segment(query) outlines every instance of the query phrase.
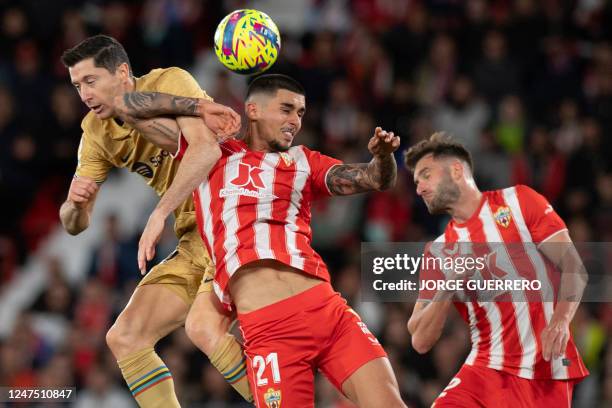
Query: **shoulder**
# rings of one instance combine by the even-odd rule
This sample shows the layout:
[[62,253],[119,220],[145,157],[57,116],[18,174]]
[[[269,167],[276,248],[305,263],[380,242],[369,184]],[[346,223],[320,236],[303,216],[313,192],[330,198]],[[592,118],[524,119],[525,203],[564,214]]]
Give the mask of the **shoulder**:
[[531,201],[544,199],[544,198],[536,191],[530,187],[522,184],[519,184],[501,189],[483,192],[486,196],[489,203],[497,204],[501,205],[526,204]]
[[318,151],[310,149],[303,145],[297,145],[291,147],[288,151],[289,154],[296,159],[301,158],[299,157],[304,157],[310,161],[313,160],[319,159],[322,157],[322,153]]
[[155,81],[161,78],[169,76],[184,76],[186,75],[191,77],[191,74],[185,70],[181,68],[177,67],[169,67],[165,68],[157,68],[153,69],[148,73],[139,78],[148,81]]
[[302,145],[297,145],[291,147],[286,153],[299,165],[305,166],[311,169],[317,165],[321,158],[321,153],[317,151],[308,148]]
[[154,69],[144,76],[137,79],[137,91],[150,91],[167,93],[185,97],[196,97],[200,98],[211,99],[201,87],[195,78],[187,71],[178,67],[171,67],[167,68],[160,68]]
[[138,78],[137,79],[137,89],[155,90],[159,86],[163,84],[167,81],[174,81],[187,79],[191,81],[193,78],[191,74],[182,68],[176,67],[170,67],[166,68],[159,68],[153,69],[148,73]]
[[540,194],[530,187],[522,184],[518,184],[513,186],[498,190],[501,194],[506,195],[517,195],[529,197],[536,196],[540,196]]

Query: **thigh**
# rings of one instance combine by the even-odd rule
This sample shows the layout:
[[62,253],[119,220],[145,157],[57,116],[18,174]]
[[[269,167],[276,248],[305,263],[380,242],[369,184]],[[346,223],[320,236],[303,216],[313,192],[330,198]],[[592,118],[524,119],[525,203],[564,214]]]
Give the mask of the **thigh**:
[[183,245],[179,244],[176,250],[160,263],[152,268],[143,278],[138,285],[138,289],[149,285],[163,285],[169,290],[173,292],[180,297],[187,306],[191,305],[202,283],[205,269],[193,263],[191,255]]
[[496,370],[485,368],[464,365],[435,400],[431,407],[439,408],[444,407],[486,408],[490,407],[501,408],[507,406],[505,401],[509,396],[509,392],[504,392],[504,390],[508,391],[508,385]]
[[314,371],[312,365],[307,361],[295,357],[300,354],[298,349],[292,349],[288,344],[270,344],[263,347],[246,351],[247,361],[247,371],[251,388],[258,406],[265,407],[278,407],[284,406],[291,407],[314,407]]
[[149,284],[137,288],[124,309],[118,317],[115,325],[121,328],[122,332],[128,331],[137,337],[148,340],[154,344],[161,338],[165,336],[184,323],[188,310],[188,305],[173,291],[163,284]]
[[232,313],[223,308],[221,303],[215,293],[211,291],[203,291],[198,293],[188,313],[185,324],[188,333],[198,333],[197,345],[203,348],[207,355],[211,355],[214,351],[219,341],[224,334],[230,331],[231,325],[234,320]]
[[342,392],[354,403],[361,408],[366,407],[379,407],[400,408],[405,406],[401,399],[397,382],[389,361],[387,357],[380,357],[366,363],[359,368],[353,373],[349,377],[342,385]]
[[524,408],[528,408],[544,406],[549,407],[570,408],[572,399],[574,384],[574,380],[532,380],[516,377],[514,377],[512,386],[513,406]]
[[316,351],[312,336],[304,318],[299,313],[295,315],[286,317],[281,320],[263,321],[253,324],[247,324],[239,318],[245,342],[245,352],[247,359],[247,371],[252,391],[259,407],[314,407],[314,372],[313,363]]
[[[331,338],[326,339],[329,345],[322,350],[319,362],[319,368],[337,389],[344,392],[344,383],[357,371],[372,360],[384,358],[386,360],[387,355],[377,339],[361,320],[357,313],[347,306],[343,299],[338,297],[333,308],[329,308],[317,319],[330,325]],[[372,366],[382,369],[379,373],[387,373],[386,363],[379,363]],[[389,370],[391,377],[395,383],[393,372]],[[384,381],[390,379],[385,375]]]

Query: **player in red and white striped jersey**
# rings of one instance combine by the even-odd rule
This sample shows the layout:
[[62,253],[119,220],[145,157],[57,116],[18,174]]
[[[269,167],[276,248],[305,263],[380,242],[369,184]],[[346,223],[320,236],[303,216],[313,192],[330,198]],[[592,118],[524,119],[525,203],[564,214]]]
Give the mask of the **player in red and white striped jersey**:
[[[400,138],[377,127],[367,146],[374,158],[368,163],[348,164],[292,143],[299,131],[305,110],[305,99],[303,87],[291,78],[281,75],[266,75],[256,78],[249,87],[245,107],[248,124],[245,139],[222,142],[222,156],[194,195],[199,228],[216,265],[215,290],[224,303],[235,307],[243,334],[251,384],[257,406],[306,407],[314,407],[314,369],[322,371],[335,386],[360,407],[403,407],[395,377],[382,347],[359,317],[331,287],[329,274],[323,261],[311,247],[310,208],[313,200],[334,195],[347,195],[388,188],[394,184],[397,170],[393,153],[399,146]],[[161,230],[146,230],[140,242],[154,242]],[[181,141],[178,147],[179,158],[184,148]],[[150,246],[139,252],[150,254]]]
[[[569,301],[515,302],[507,301],[483,302],[469,299],[460,301],[462,293],[421,291],[408,325],[414,348],[421,353],[427,352],[439,338],[452,303],[469,326],[471,334],[472,349],[460,371],[434,403],[435,407],[546,406],[569,406],[574,383],[588,374],[569,332],[569,325],[578,306],[579,292]],[[448,213],[452,218],[444,232],[430,247],[459,242],[486,243],[524,243],[535,243],[538,250],[528,252],[519,263],[514,259],[509,263],[515,276],[547,276],[547,267],[559,267],[562,272],[569,267],[562,250],[573,248],[566,226],[544,197],[528,187],[521,185],[495,191],[479,192],[472,176],[473,163],[470,153],[461,145],[441,132],[414,146],[405,153],[405,165],[413,172],[418,194],[423,198],[431,214]],[[458,279],[454,272],[423,268],[421,279]]]

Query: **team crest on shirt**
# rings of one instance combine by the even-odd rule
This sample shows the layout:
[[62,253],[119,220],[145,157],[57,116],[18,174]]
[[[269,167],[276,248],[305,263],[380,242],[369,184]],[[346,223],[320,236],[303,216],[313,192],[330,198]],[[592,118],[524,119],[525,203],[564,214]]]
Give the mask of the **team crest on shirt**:
[[285,164],[285,165],[289,166],[293,164],[294,160],[288,153],[284,152],[280,152],[280,155],[283,160]]
[[281,392],[280,390],[276,390],[272,388],[269,388],[264,395],[264,399],[266,404],[268,408],[280,408],[281,406]]
[[503,206],[498,208],[496,212],[494,213],[494,217],[497,224],[505,228],[507,228],[509,225],[512,219],[511,213],[509,207],[505,206]]

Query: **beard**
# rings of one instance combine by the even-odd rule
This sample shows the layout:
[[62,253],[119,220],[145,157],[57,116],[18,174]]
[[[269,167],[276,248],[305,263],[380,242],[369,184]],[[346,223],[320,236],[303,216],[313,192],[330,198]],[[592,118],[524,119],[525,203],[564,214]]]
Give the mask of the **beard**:
[[288,151],[291,146],[290,145],[286,146],[283,145],[279,142],[275,140],[272,140],[268,142],[268,144],[271,150],[277,152],[284,152]]
[[448,209],[459,199],[460,193],[459,187],[452,181],[449,173],[445,173],[444,177],[441,181],[432,199],[428,204],[426,201],[426,205],[430,214],[435,215],[448,213]]

